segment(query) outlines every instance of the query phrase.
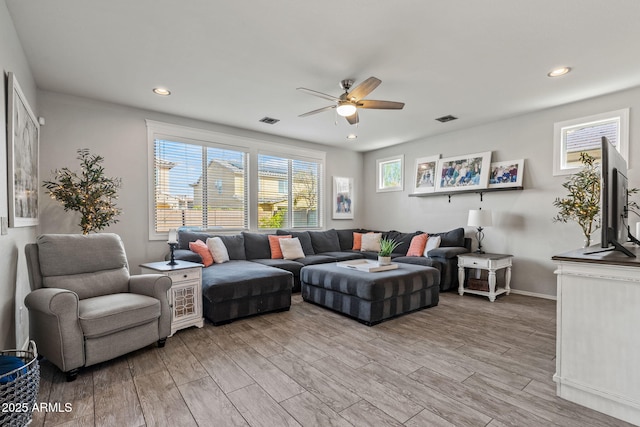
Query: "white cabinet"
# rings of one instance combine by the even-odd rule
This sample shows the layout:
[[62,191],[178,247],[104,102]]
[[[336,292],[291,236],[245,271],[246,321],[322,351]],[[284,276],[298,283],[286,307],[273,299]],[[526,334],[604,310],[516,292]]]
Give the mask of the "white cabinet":
[[607,252],[599,254],[586,254],[584,249],[552,257],[557,266],[557,327],[556,372],[553,378],[557,385],[557,396],[640,426],[640,335],[637,330],[640,323],[640,248],[629,248],[638,256],[632,259],[619,252]]
[[144,264],[140,265],[142,274],[154,273],[168,275],[172,280],[172,286],[169,292],[169,303],[172,311],[171,336],[178,330],[192,326],[203,327],[204,323],[202,311],[202,264],[183,261],[176,261],[176,265],[170,265],[166,262],[157,262]]

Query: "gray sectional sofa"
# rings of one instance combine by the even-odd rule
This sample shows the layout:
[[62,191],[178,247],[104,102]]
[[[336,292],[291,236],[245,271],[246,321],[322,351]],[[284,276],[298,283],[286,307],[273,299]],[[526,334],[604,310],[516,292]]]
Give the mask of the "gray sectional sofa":
[[[299,231],[277,230],[276,234],[299,238],[305,257],[293,260],[272,259],[267,234],[247,232],[231,235],[219,235],[227,248],[231,261],[221,264],[215,264],[203,269],[203,315],[215,324],[221,324],[237,318],[270,311],[288,310],[291,302],[291,293],[300,291],[300,270],[305,266],[362,258],[377,259],[377,253],[353,250],[353,232],[365,233],[372,230],[357,229],[331,230],[321,231]],[[471,251],[471,240],[464,237],[464,228],[459,228],[443,233],[428,233],[441,236],[441,246],[430,251],[427,257],[410,257],[406,256],[412,237],[423,232],[405,233],[394,231],[382,232],[384,237],[395,239],[400,245],[392,256],[394,262],[434,267],[440,272],[440,290],[445,291],[457,288],[457,255]],[[189,243],[199,239],[203,241],[215,235],[181,228],[178,232],[178,247],[175,251],[176,259],[198,262],[202,262],[200,256],[189,249]]]

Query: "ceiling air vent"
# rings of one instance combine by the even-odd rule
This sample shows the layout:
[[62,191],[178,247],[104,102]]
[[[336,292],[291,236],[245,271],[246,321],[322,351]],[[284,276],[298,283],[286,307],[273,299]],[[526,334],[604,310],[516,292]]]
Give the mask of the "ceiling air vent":
[[264,123],[272,125],[275,124],[281,120],[269,117],[265,117],[259,120],[259,121]]
[[452,115],[447,115],[434,119],[440,122],[444,123],[458,119],[458,118]]

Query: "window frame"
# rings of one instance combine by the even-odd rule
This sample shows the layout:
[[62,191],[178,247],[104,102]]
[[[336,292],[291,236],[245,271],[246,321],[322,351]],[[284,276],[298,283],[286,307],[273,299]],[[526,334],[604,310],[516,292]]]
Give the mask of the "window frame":
[[580,171],[583,167],[569,167],[563,166],[566,155],[566,144],[565,139],[566,131],[578,127],[591,125],[595,125],[601,122],[605,122],[614,120],[618,120],[618,141],[616,148],[629,164],[629,108],[622,109],[564,121],[554,123],[553,168],[553,176],[559,176],[568,175]]
[[[154,140],[161,139],[179,142],[205,144],[209,147],[244,151],[246,156],[247,176],[246,186],[247,196],[247,231],[261,232],[268,229],[258,229],[258,157],[258,153],[293,159],[318,162],[320,166],[320,177],[318,181],[318,215],[319,223],[318,227],[299,229],[321,229],[326,222],[324,204],[324,191],[326,176],[326,152],[317,150],[303,148],[237,135],[167,123],[146,119],[148,154],[148,218],[149,240],[167,240],[169,233],[159,233],[155,231],[155,179]],[[236,233],[241,230],[223,229],[220,234],[231,233]]]

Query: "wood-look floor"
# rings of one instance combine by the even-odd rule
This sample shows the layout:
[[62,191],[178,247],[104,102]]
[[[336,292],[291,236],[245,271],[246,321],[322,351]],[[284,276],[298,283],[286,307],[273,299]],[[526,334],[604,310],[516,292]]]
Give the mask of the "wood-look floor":
[[515,295],[503,296],[493,303],[481,297],[443,293],[439,305],[370,327],[302,300],[299,294],[294,296],[291,311],[254,317],[219,327],[190,328],[177,332],[162,349],[151,346],[118,359],[82,370],[77,380],[71,383],[46,360],[42,361],[41,401],[72,405],[72,412],[35,412],[33,426],[350,426],[591,426],[622,426],[628,424],[556,397],[552,376],[555,370],[555,301]]

